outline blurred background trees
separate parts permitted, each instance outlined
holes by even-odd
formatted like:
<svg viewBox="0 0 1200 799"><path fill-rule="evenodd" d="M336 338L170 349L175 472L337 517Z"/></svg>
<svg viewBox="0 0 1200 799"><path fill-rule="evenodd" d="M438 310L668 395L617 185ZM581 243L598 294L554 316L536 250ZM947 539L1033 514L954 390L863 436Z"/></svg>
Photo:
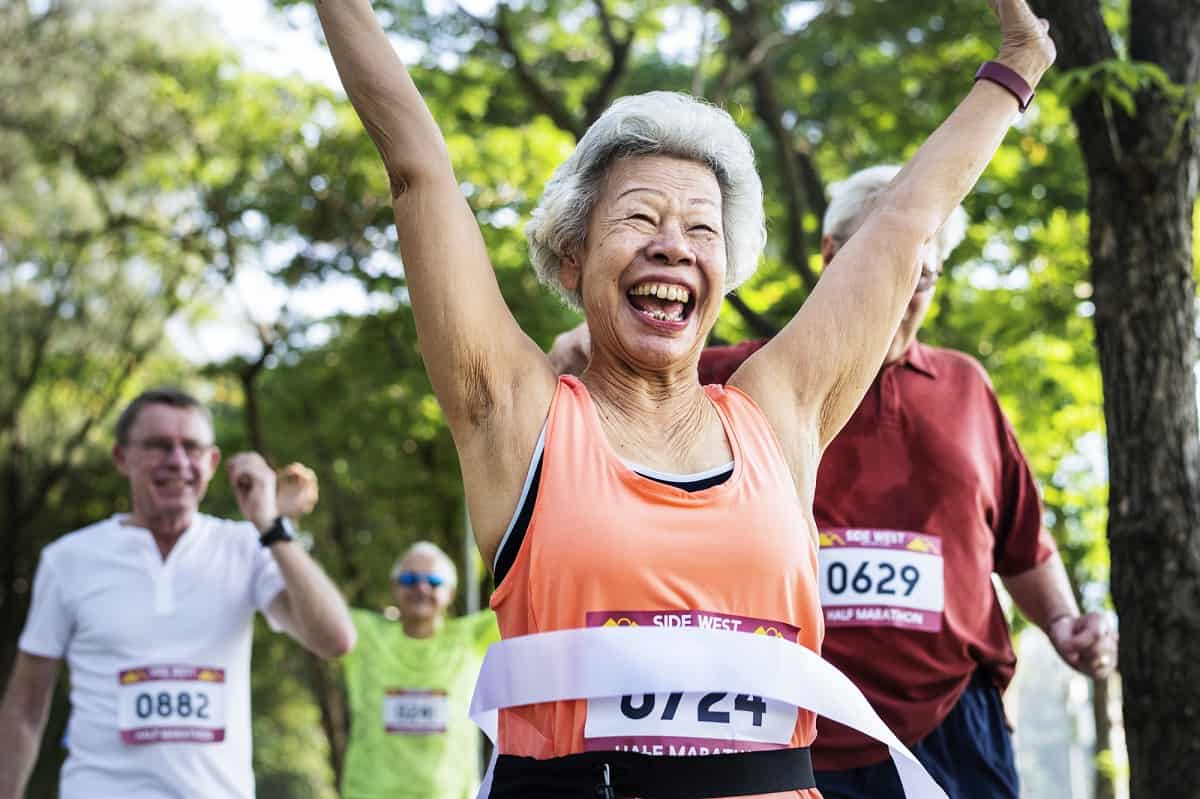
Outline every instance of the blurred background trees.
<svg viewBox="0 0 1200 799"><path fill-rule="evenodd" d="M62 533L128 506L124 486L107 463L115 409L144 387L180 381L212 404L224 452L255 446L277 464L306 461L322 478L322 503L305 525L316 555L358 607L388 604L387 573L396 554L418 537L437 541L477 575L485 572L462 542L465 524L455 452L424 374L395 243L385 175L348 105L336 90L307 80L251 72L203 13L166 0L16 0L0 7L0 607L0 674L6 674L24 618L38 549ZM760 273L729 302L713 336L721 342L771 334L800 306L819 274L818 244L828 185L861 167L906 159L963 95L979 62L993 54L996 29L982 0L833 0L685 3L645 0L554 0L460 5L380 0L375 4L445 131L462 186L482 226L505 295L524 328L543 345L579 320L539 287L527 262L522 226L550 172L589 123L617 95L660 88L694 92L725 105L754 140L766 186L771 240ZM1086 607L1108 605L1108 480L1101 371L1093 336L1099 289L1089 253L1089 177L1074 124L1088 101L1133 120L1154 83L1140 77L1120 95L1122 72L1079 60L1054 73L966 202L973 226L944 276L923 339L971 352L985 364L1041 481L1048 518ZM346 730L335 668L309 659L281 636L260 635L255 650L255 752L261 797L332 797ZM1105 24L1112 52L1096 63L1120 63L1139 3L1078 1ZM65 702L60 696L30 796L53 796ZM218 514L236 513L227 485L216 479L205 509ZM1188 274L1170 285L1175 302L1190 307L1196 292ZM1104 750L1110 703L1098 685L1097 726ZM279 1L291 20L312 24L307 3ZM1174 265L1193 264L1191 241L1177 242ZM1194 141L1195 119L1179 112L1182 142ZM1114 757L1100 753L1102 777L1114 776ZM1195 541L1189 514L1178 542ZM1114 782L1101 778L1097 795L1113 796Z"/></svg>

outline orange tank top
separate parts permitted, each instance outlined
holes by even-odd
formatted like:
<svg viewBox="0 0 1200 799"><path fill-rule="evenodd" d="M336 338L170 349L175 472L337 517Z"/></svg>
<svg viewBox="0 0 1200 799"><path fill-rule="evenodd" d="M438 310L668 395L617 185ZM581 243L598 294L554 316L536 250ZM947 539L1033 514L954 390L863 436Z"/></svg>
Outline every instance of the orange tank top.
<svg viewBox="0 0 1200 799"><path fill-rule="evenodd" d="M704 388L719 415L734 456L734 471L724 483L693 493L638 475L611 450L586 387L575 377L562 376L547 417L542 472L535 505L517 558L491 599L503 638L589 626L624 625L717 626L751 634L777 634L819 653L823 633L811 512L799 499L781 447L756 403L735 388L711 385ZM759 698L710 694L676 701L673 694L655 699L653 695L592 703L592 724L587 701L565 701L501 710L499 721L499 749L506 754L544 759L595 749L614 748L663 754L703 754L751 749L809 746L815 737L815 715L808 710L787 708L783 734L770 743L711 749L695 734L709 718L770 727L771 716ZM653 738L610 734L639 731L633 718L683 722L684 735ZM776 796L820 798L814 789Z"/></svg>

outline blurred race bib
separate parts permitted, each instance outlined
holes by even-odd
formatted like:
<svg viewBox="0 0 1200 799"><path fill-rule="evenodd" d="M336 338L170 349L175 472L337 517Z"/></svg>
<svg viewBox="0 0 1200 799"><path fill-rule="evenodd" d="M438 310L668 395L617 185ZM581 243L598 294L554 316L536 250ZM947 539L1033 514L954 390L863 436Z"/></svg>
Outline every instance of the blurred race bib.
<svg viewBox="0 0 1200 799"><path fill-rule="evenodd" d="M225 673L223 669L180 665L162 665L130 668L118 672L118 727L121 739L125 744L145 744L165 742L216 743L225 740Z"/></svg>
<svg viewBox="0 0 1200 799"><path fill-rule="evenodd" d="M942 629L944 604L943 558L940 538L927 534L903 531L842 528L828 528L820 530L820 590L826 628L850 626L880 626L936 632Z"/></svg>
<svg viewBox="0 0 1200 799"><path fill-rule="evenodd" d="M785 748L790 745L799 713L795 706L750 695L719 692L697 693L675 692L589 699L584 732L585 751L632 751L646 754L676 756L703 755ZM587 613L588 627L634 626L718 629L777 637L797 642L800 630L780 622L701 611L614 611Z"/></svg>
<svg viewBox="0 0 1200 799"><path fill-rule="evenodd" d="M391 689L386 692L383 703L383 716L385 729L390 734L432 734L445 732L447 728L448 712L448 699L445 691L428 691L397 689Z"/></svg>

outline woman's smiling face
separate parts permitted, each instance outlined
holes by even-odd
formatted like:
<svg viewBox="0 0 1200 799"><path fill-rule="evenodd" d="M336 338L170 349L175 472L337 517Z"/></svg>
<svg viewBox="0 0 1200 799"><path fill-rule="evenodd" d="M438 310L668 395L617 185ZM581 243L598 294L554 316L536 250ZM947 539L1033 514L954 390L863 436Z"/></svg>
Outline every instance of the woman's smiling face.
<svg viewBox="0 0 1200 799"><path fill-rule="evenodd" d="M717 316L724 293L726 254L720 186L711 169L699 163L667 156L651 155L622 158L614 163L603 180L600 195L590 218L587 239L582 251L564 259L561 275L567 289L580 289L594 348L616 348L615 355L635 366L652 370L678 365L699 352Z"/></svg>

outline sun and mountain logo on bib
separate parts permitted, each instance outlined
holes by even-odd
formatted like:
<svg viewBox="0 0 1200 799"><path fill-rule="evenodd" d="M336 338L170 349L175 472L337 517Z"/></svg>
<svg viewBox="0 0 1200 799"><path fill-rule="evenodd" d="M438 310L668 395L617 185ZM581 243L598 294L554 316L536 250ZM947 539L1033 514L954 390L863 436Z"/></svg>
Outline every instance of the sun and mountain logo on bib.
<svg viewBox="0 0 1200 799"><path fill-rule="evenodd" d="M888 627L938 633L942 629L944 604L944 571L941 538L917 532L852 528L827 528L819 531L821 603L827 628L863 626Z"/></svg>
<svg viewBox="0 0 1200 799"><path fill-rule="evenodd" d="M691 756L788 748L791 743L799 711L795 706L755 696L720 692L698 693L675 692L589 699L584 732L585 751L628 751L654 755ZM642 627L714 629L780 638L798 644L801 629L785 622L696 610L670 611L620 611L591 611L586 614L587 627Z"/></svg>

